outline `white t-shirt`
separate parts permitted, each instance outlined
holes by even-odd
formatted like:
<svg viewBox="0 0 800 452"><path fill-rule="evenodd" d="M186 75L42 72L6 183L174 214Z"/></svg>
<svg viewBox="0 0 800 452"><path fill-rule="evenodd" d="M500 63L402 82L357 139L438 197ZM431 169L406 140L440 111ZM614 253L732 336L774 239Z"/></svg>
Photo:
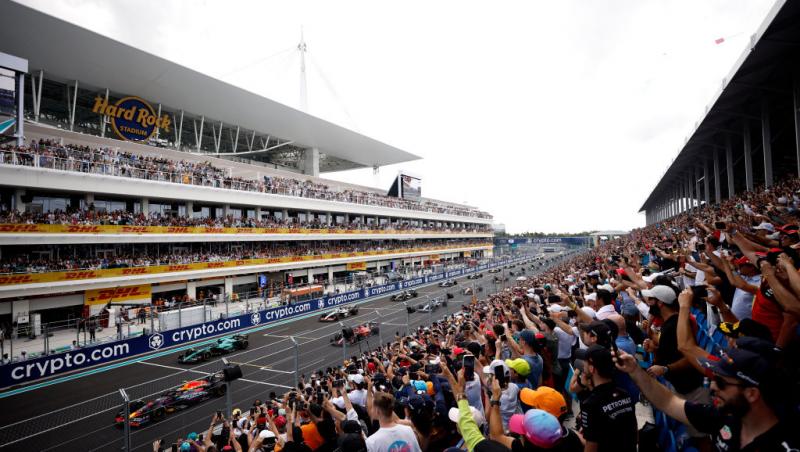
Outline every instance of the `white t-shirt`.
<svg viewBox="0 0 800 452"><path fill-rule="evenodd" d="M417 439L411 427L398 424L389 428L381 428L366 439L366 443L368 452L395 452L399 451L408 452L421 452Z"/></svg>

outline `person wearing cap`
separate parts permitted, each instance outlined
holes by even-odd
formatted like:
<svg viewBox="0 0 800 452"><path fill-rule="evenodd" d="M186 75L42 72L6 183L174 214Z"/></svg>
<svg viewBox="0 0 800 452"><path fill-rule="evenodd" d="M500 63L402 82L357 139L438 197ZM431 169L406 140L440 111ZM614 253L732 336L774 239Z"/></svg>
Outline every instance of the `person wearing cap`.
<svg viewBox="0 0 800 452"><path fill-rule="evenodd" d="M508 422L508 428L504 430L503 425L497 422L498 412L498 407L492 398L491 414L489 419L490 429L490 438L505 446L512 451L533 451L541 449L568 452L584 450L584 446L576 433L572 430L565 427L555 413L566 412L566 403L560 393L551 388L542 387L537 390L525 389L527 404L535 407L524 414L514 414ZM505 430L519 436L515 438L506 434ZM493 394L497 386L496 381L493 388ZM547 408L539 408L540 405Z"/></svg>
<svg viewBox="0 0 800 452"><path fill-rule="evenodd" d="M380 426L379 430L367 438L366 443L368 452L385 452L393 450L399 450L411 452L422 452L414 431L411 427L397 423L394 408L395 400L392 395L382 392L378 392L372 398L370 418L378 420Z"/></svg>
<svg viewBox="0 0 800 452"><path fill-rule="evenodd" d="M465 381L463 371L458 371L458 378L452 374L447 366L442 366L442 373L448 381L455 397L457 405L457 412L453 409L448 413L448 417L456 423L459 434L460 433L469 452L507 452L510 450L498 442L486 438L481 431L478 422L485 423L485 417L477 410L469 405L464 390Z"/></svg>
<svg viewBox="0 0 800 452"><path fill-rule="evenodd" d="M492 382L496 380L495 375L495 368L501 367L505 376L505 385L499 388L497 393L493 390L492 395L494 400L498 400L500 404L499 408L502 418L503 429L507 427L508 422L512 415L518 412L520 408L519 403L519 387L515 384L508 384L510 376L510 370L505 364L504 360L496 359L488 366L484 367L483 372L484 380L487 387L492 386Z"/></svg>
<svg viewBox="0 0 800 452"><path fill-rule="evenodd" d="M522 319L527 328L521 331L519 335L519 341L507 341L509 345L521 358L527 362L531 372L527 376L528 384L533 388L538 387L541 383L541 378L544 367L543 359L539 353L541 349L536 337L536 332L530 327L534 325L528 318L525 309L520 310Z"/></svg>
<svg viewBox="0 0 800 452"><path fill-rule="evenodd" d="M630 374L650 402L658 409L674 419L699 431L709 434L717 451L782 451L787 452L800 450L800 432L792 425L781 420L771 406L784 395L785 386L776 379L776 367L769 354L759 353L743 347L731 348L719 361L702 360L702 365L712 372L711 388L714 394L714 404L700 404L685 400L675 395L640 368L634 357L622 352L615 359L617 368ZM765 348L775 348L769 342L753 339L764 343Z"/></svg>
<svg viewBox="0 0 800 452"><path fill-rule="evenodd" d="M752 317L752 309L754 298L761 284L761 276L754 262L752 262L745 256L741 256L733 261L739 271L734 272L730 262L726 259L722 259L722 269L725 273L726 277L735 288L731 306L731 313L739 320L748 319Z"/></svg>
<svg viewBox="0 0 800 452"><path fill-rule="evenodd" d="M531 386L527 378L531 371L530 366L527 361L521 358L517 358L512 360L510 359L503 362L509 370L510 382L515 384L519 389L530 388Z"/></svg>
<svg viewBox="0 0 800 452"><path fill-rule="evenodd" d="M576 358L583 361L582 377L588 382L588 387L578 393L581 410L579 422L586 445L585 451L607 451L636 452L638 427L635 412L635 403L627 392L616 385L613 380L614 366L610 351L601 345L595 344L586 349L576 351Z"/></svg>

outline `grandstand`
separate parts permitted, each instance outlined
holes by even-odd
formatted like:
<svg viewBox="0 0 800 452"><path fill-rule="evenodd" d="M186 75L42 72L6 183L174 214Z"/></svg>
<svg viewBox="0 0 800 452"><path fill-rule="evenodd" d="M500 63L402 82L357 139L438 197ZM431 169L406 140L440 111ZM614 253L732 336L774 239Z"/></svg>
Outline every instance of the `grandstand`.
<svg viewBox="0 0 800 452"><path fill-rule="evenodd" d="M157 300L178 300L189 305L213 298L280 300L282 289L312 283L325 285L325 292L335 292L386 273L407 274L436 265L492 257L491 215L470 206L419 197L388 196L387 191L325 179L319 174L347 169L381 166L418 159L415 155L267 99L14 2L2 2L0 12L7 23L0 29L3 51L28 61L29 74L24 83L24 146L0 143L0 323L11 336L23 334L39 335L99 314L128 320ZM110 290L132 291L135 295L95 299L93 294ZM44 34L17 39L31 29L49 30Z"/></svg>

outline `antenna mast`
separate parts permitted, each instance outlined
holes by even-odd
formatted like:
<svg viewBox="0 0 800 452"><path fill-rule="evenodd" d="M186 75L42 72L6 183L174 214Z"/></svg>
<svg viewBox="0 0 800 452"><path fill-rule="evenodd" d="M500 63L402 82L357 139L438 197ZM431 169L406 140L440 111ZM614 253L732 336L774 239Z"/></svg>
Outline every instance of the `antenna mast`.
<svg viewBox="0 0 800 452"><path fill-rule="evenodd" d="M307 48L304 38L303 28L301 26L301 38L297 48L300 54L300 109L308 114L307 89L305 56Z"/></svg>

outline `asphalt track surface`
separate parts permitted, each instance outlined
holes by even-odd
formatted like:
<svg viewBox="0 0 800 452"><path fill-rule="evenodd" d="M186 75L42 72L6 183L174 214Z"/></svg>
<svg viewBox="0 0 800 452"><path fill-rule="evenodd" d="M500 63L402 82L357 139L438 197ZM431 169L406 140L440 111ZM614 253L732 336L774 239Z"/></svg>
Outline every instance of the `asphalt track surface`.
<svg viewBox="0 0 800 452"><path fill-rule="evenodd" d="M90 451L123 450L124 440L123 430L114 425L114 417L123 404L118 389L125 388L131 399L152 399L162 392L187 380L198 378L223 368L220 358L198 365L180 365L177 360L180 350L165 355L0 399L0 450L39 451ZM299 372L308 376L317 370L342 365L343 348L331 345L329 341L340 329L339 323L324 323L319 321L320 312L307 318L279 323L249 334L249 349L225 355L226 359L241 365L243 378L232 383L230 390L232 406L247 411L255 399L267 399L271 390L282 396L293 385L295 352L289 334L298 342ZM392 340L396 333L405 334L407 330L429 325L434 321L459 311L462 304L471 302L471 296L460 294L464 288L473 284L485 288L478 296L484 296L504 287L492 281L495 274L484 271L483 279L471 280L461 277L457 286L444 289L435 285L418 288L419 297L409 301L409 306L424 301L425 295L436 296L449 292L455 295L447 305L432 313L416 313L408 315L402 302L392 302L389 296L372 299L360 304L358 316L343 319L344 324L352 326L380 318L383 343ZM204 433L208 428L212 415L218 410L225 412L227 398L223 396L168 415L163 420L131 431L131 451L150 451L154 440L162 438L169 443L192 432ZM378 347L379 336L373 336L361 345L363 351ZM347 346L346 356L359 355L359 346ZM515 282L513 275L504 286L509 287Z"/></svg>

